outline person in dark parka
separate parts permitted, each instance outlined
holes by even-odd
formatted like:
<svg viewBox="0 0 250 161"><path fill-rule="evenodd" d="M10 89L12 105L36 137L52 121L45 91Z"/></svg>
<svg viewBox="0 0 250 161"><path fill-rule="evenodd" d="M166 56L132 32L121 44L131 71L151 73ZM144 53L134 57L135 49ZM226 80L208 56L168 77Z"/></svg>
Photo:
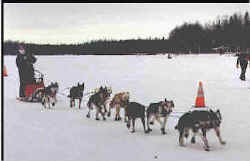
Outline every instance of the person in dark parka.
<svg viewBox="0 0 250 161"><path fill-rule="evenodd" d="M31 54L25 53L24 47L20 46L18 54L16 60L16 64L18 69L20 81L19 96L20 97L25 97L25 89L26 85L31 84L35 82L34 75L34 69L33 65L36 61L36 58Z"/></svg>
<svg viewBox="0 0 250 161"><path fill-rule="evenodd" d="M249 54L244 53L240 53L239 55L238 53L237 64L236 62L236 67L239 68L239 64L240 64L241 70L240 79L244 81L245 81L245 75L248 64L249 58L250 60Z"/></svg>

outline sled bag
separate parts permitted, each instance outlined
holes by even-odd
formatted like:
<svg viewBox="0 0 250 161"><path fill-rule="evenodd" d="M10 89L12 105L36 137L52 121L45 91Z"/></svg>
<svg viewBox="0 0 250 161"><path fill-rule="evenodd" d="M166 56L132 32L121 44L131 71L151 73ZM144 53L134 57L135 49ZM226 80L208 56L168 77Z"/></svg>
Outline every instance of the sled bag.
<svg viewBox="0 0 250 161"><path fill-rule="evenodd" d="M42 83L38 84L35 84L27 85L25 89L25 97L29 97L32 96L32 95L37 88L43 88L44 86L44 84Z"/></svg>

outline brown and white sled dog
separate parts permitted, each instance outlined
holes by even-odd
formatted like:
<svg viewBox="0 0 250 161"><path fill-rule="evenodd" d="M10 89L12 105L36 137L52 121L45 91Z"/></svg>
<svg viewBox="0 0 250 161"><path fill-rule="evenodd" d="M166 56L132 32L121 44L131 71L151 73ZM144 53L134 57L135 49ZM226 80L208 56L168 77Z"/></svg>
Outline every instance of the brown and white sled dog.
<svg viewBox="0 0 250 161"><path fill-rule="evenodd" d="M206 132L210 129L214 129L218 138L220 143L225 146L226 142L222 140L220 133L220 126L222 118L221 115L220 111L218 110L215 112L211 109L207 111L200 111L196 110L191 112L191 111L186 113L181 116L175 128L179 131L179 144L180 146L184 146L184 137L188 138L189 134L189 131L192 130L193 134L191 141L191 143L195 143L195 136L198 135L200 136L204 143L204 150L209 151L210 149L207 138L206 137Z"/></svg>
<svg viewBox="0 0 250 161"><path fill-rule="evenodd" d="M171 99L171 101L168 101L165 97L165 100L157 103L151 103L147 109L146 111L147 115L147 133L151 132L152 130L149 125L151 119L156 120L158 121L161 126L161 130L162 134L166 134L165 129L166 123L168 118L174 107L174 103ZM163 118L163 122L159 119L162 118ZM153 121L151 121L151 124L153 124Z"/></svg>
<svg viewBox="0 0 250 161"><path fill-rule="evenodd" d="M57 82L53 83L53 82L48 86L43 88L39 88L35 91L35 95L41 97L41 102L45 109L48 105L48 108L52 107L49 105L55 106L55 104L57 101L56 95L58 91L59 87Z"/></svg>
<svg viewBox="0 0 250 161"><path fill-rule="evenodd" d="M109 109L108 116L109 118L111 114L111 109L115 108L116 110L115 119L116 121L121 120L120 111L121 108L124 108L124 120L126 123L127 117L125 108L129 102L129 92L123 92L119 93L115 94L115 95L112 99L109 105Z"/></svg>

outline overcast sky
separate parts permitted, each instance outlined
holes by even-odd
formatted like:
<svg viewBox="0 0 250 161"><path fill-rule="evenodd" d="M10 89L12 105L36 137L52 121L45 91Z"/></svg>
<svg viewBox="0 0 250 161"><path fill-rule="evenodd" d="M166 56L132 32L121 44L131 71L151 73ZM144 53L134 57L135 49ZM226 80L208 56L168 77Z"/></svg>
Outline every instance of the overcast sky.
<svg viewBox="0 0 250 161"><path fill-rule="evenodd" d="M173 28L186 22L193 22L198 21L203 24L210 21L214 21L218 16L231 15L236 12L239 13L243 13L246 11L250 11L250 5L246 3L244 4L231 3L223 4L203 4L205 3L198 4L169 4L165 3L161 4L157 3L132 3L128 4L120 3L93 3L91 4L85 3L4 3L4 40L16 40L35 43L49 43L53 44L60 43L80 43L92 40L101 39L123 39L157 37L166 37L167 39L169 33Z"/></svg>

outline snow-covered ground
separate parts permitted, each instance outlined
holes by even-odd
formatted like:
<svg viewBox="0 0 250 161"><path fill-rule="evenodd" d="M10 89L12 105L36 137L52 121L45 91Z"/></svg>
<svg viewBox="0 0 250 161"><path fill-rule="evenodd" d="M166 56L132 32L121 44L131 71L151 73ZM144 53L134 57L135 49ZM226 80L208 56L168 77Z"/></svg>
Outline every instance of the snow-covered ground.
<svg viewBox="0 0 250 161"><path fill-rule="evenodd" d="M194 104L198 87L198 82L202 81L205 95L206 105L221 109L223 120L221 127L222 138L228 143L224 146L219 144L214 131L208 132L208 140L212 150L208 153L202 149L203 145L199 137L196 144L187 143L187 147L179 147L178 142L178 133L174 128L179 118L170 116L166 127L167 135L161 135L158 124L153 125L153 132L145 135L139 119L136 124L136 133L130 133L123 122L114 121L114 113L105 121L95 121L94 116L94 111L92 111L91 119L86 118L87 111L86 104L87 97L85 97L80 110L76 108L72 109L69 106L69 99L63 95L58 95L59 101L52 110L44 110L41 104L18 102L16 98L18 94L19 84L18 72L15 63L15 56L4 56L4 60L9 76L4 78L4 156L6 161L124 161L164 161L168 160L189 161L250 161L250 156L250 116L250 73L249 68L246 75L247 81L243 82L239 80L240 69L236 69L236 58L216 55L198 55L180 56L169 59L163 55L157 56L39 56L35 67L45 74L45 85L53 81L58 81L60 88L59 92L67 94L65 88L76 85L78 81L86 83L86 93L102 85L112 86L113 94L124 91L129 91L131 100L147 105L151 102L156 102L165 98L174 100L176 106L175 111L187 111Z"/></svg>

